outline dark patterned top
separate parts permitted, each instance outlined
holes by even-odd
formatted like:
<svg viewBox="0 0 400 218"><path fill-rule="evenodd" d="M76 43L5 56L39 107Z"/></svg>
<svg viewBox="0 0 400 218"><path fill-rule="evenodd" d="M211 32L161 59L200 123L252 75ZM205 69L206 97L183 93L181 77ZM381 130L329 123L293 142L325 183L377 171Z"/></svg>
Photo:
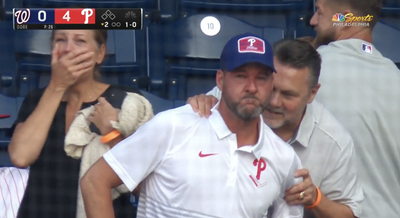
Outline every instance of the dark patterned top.
<svg viewBox="0 0 400 218"><path fill-rule="evenodd" d="M39 157L30 167L30 173L26 190L19 209L18 218L76 218L77 196L79 180L80 159L74 159L66 155L64 149L64 145L66 118L66 110L67 102L61 102L55 116L50 128L47 139ZM38 103L45 89L40 89L31 92L27 95L23 102L14 126L19 123L25 121L33 111ZM116 217L123 217L127 218L136 217L136 208L129 203L130 194L124 194L113 202L116 213ZM107 98L113 95L113 91L124 91L137 93L142 95L138 89L125 86L111 85L101 96ZM82 104L81 110L97 103L97 101Z"/></svg>

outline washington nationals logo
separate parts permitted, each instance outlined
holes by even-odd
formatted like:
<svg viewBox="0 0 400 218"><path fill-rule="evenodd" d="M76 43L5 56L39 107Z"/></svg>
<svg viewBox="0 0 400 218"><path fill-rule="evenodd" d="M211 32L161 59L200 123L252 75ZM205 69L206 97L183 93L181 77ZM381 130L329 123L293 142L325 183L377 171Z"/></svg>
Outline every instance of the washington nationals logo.
<svg viewBox="0 0 400 218"><path fill-rule="evenodd" d="M16 12L15 13L16 20L17 24L23 24L28 22L30 18L30 9L25 9L27 10L19 10Z"/></svg>
<svg viewBox="0 0 400 218"><path fill-rule="evenodd" d="M261 173L266 169L267 165L265 160L261 158L259 159L260 160L256 159L253 161L253 165L257 167L257 173L255 177L255 179L253 175L249 175L251 179L257 187L262 187L266 185L267 183L268 182L260 183Z"/></svg>

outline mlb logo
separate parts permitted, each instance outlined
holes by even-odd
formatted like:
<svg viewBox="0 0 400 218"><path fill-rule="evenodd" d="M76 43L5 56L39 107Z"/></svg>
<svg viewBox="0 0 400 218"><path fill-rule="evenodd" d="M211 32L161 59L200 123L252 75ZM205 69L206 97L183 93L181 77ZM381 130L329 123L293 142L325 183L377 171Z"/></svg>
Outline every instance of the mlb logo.
<svg viewBox="0 0 400 218"><path fill-rule="evenodd" d="M372 54L372 46L370 45L364 44L363 42L362 47L362 51L363 51L367 53Z"/></svg>
<svg viewBox="0 0 400 218"><path fill-rule="evenodd" d="M253 53L264 54L265 52L265 41L259 38L250 36L251 37L247 37L241 38L238 40L238 52L241 53Z"/></svg>

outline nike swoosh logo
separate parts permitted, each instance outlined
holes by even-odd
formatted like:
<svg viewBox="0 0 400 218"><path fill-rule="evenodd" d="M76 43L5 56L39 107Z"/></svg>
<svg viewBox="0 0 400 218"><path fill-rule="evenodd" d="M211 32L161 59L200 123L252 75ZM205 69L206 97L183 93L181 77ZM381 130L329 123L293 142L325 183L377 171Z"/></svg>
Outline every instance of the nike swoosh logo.
<svg viewBox="0 0 400 218"><path fill-rule="evenodd" d="M216 153L212 154L203 154L201 150L199 153L199 157L206 157L214 155L218 155Z"/></svg>

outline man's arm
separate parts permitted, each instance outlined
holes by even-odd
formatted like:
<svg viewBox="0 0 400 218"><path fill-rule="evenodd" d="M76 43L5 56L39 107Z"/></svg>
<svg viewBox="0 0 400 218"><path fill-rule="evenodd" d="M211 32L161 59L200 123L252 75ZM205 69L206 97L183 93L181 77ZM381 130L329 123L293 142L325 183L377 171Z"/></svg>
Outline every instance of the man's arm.
<svg viewBox="0 0 400 218"><path fill-rule="evenodd" d="M353 141L349 135L349 142L337 156L331 162L336 164L336 165L322 183L322 186L326 188L320 191L326 194L322 196L320 205L314 209L311 210L317 218L348 218L359 217L361 214L361 204L364 199L364 197L362 189L358 179L356 165L356 156Z"/></svg>
<svg viewBox="0 0 400 218"><path fill-rule="evenodd" d="M322 193L321 197L321 201L319 205L314 209L310 209L316 218L351 218L355 217L352 212L350 208L346 205L335 202L330 200L325 196Z"/></svg>
<svg viewBox="0 0 400 218"><path fill-rule="evenodd" d="M202 94L194 96L188 98L187 103L188 104L190 104L195 113L196 112L199 113L200 117L204 117L203 116L208 118L211 114L211 110L217 103L220 100L222 92L219 90L217 86L216 85L213 89L206 94Z"/></svg>
<svg viewBox="0 0 400 218"><path fill-rule="evenodd" d="M324 180L321 186L321 199L319 204L310 210L316 218L351 218L360 216L361 212L361 203L363 200L363 193L357 178L357 175L353 142L349 136L348 145L342 150L335 155L328 161L336 165L326 172L328 176L324 178ZM291 205L301 204L306 207L315 204L317 197L316 189L307 170L299 170L296 176L303 177L303 182L293 187L288 190L285 199ZM299 200L299 194L303 191L305 191L306 196L303 200Z"/></svg>
<svg viewBox="0 0 400 218"><path fill-rule="evenodd" d="M289 205L302 205L306 206L305 209L310 209L316 218L354 218L353 213L349 207L343 204L338 203L330 200L323 194L319 190L318 194L315 186L312 181L307 169L301 169L296 172L296 177L303 177L303 182L300 183L290 188L286 193L285 199ZM301 192L305 193L304 199L300 199ZM317 196L320 195L320 200L321 201L317 202ZM311 206L316 205L312 209L306 208Z"/></svg>
<svg viewBox="0 0 400 218"><path fill-rule="evenodd" d="M223 91L219 90L220 89L216 86L205 95L212 96L213 96L219 100L221 99L222 92Z"/></svg>
<svg viewBox="0 0 400 218"><path fill-rule="evenodd" d="M98 161L93 165L83 177L80 182L86 213L88 218L113 218L114 214L111 195L111 189L123 184L132 192L138 186L140 182L156 169L157 166L162 160L169 149L174 131L174 122L175 118L172 111L167 111L158 114L152 119L143 125L132 135L123 140L116 145L109 151ZM156 138L154 133L157 133Z"/></svg>
<svg viewBox="0 0 400 218"><path fill-rule="evenodd" d="M122 184L122 180L118 176L103 158L102 158L97 161L83 177L80 182L82 192L82 196L84 200L85 211L88 218L110 218L114 217L114 211L112 202L111 189L118 186Z"/></svg>

